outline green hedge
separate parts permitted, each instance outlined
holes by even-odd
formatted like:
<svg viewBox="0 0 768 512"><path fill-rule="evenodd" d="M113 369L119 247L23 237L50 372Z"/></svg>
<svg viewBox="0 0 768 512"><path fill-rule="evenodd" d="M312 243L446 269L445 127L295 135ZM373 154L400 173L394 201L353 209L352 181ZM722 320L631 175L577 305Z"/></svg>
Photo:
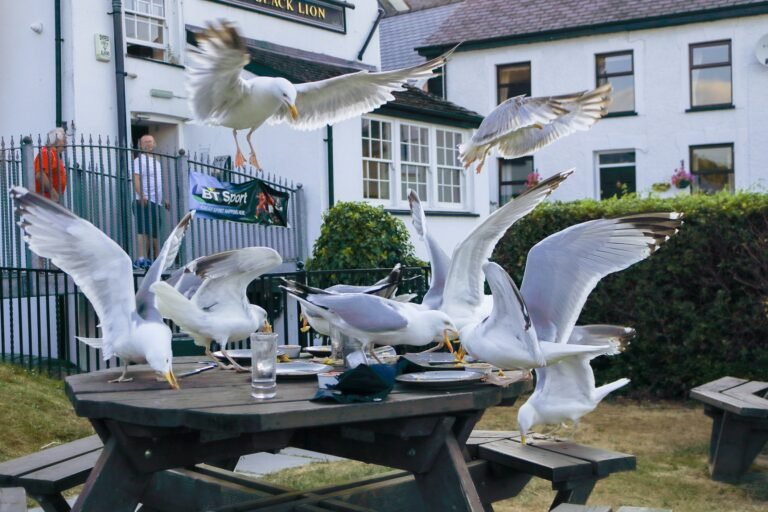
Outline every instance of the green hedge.
<svg viewBox="0 0 768 512"><path fill-rule="evenodd" d="M626 270L606 277L592 292L578 323L612 323L634 327L639 335L622 355L593 362L599 383L623 376L629 377L633 382L626 388L630 394L676 398L685 397L692 387L726 375L765 380L768 375L768 321L767 317L768 281L768 195L752 193L723 194L711 195L688 195L667 199L638 199L634 197L601 201L586 200L576 202L543 204L511 228L497 246L493 257L520 283L528 250L541 239L570 225L597 218L652 211L681 211L685 213L685 222L680 231L648 259Z"/></svg>

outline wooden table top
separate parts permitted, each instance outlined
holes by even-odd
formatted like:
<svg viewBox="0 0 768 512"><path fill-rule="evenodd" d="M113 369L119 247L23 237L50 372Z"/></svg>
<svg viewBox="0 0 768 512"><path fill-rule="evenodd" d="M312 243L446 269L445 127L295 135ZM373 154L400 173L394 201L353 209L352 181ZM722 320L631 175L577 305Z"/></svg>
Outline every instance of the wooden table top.
<svg viewBox="0 0 768 512"><path fill-rule="evenodd" d="M768 418L768 382L754 381L727 376L692 389L690 393L691 397L704 403L742 416L758 418Z"/></svg>
<svg viewBox="0 0 768 512"><path fill-rule="evenodd" d="M318 389L316 378L283 380L278 378L277 397L259 402L251 397L250 374L214 369L181 379L182 390L171 390L166 382L159 382L147 365L131 366L128 373L135 381L126 383L110 383L106 381L119 376L121 369L112 369L71 376L66 379L66 391L78 415L91 419L109 419L139 425L155 427L185 427L199 430L237 432L261 432L396 418L445 414L462 411L481 410L515 398L530 386L530 381L518 381L505 388L482 384L449 391L429 390L397 386L385 400L371 403L339 404L309 402ZM174 371L178 374L200 367L200 357L184 357L174 359Z"/></svg>

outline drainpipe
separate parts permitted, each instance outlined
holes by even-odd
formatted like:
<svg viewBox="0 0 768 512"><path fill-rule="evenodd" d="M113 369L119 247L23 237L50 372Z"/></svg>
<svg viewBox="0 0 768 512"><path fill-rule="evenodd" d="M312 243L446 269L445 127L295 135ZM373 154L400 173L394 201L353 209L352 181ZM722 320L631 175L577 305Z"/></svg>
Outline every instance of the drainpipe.
<svg viewBox="0 0 768 512"><path fill-rule="evenodd" d="M63 122L62 117L62 44L63 40L61 36L61 0L55 0L54 5L55 31L54 35L55 41L55 85L56 117L55 126L61 127Z"/></svg>
<svg viewBox="0 0 768 512"><path fill-rule="evenodd" d="M328 190L328 208L331 208L334 204L334 175L333 142L333 127L327 124L326 129L327 134L325 140L327 147L327 168Z"/></svg>
<svg viewBox="0 0 768 512"><path fill-rule="evenodd" d="M378 13L376 18L373 24L363 45L357 56L357 60L362 61L363 56L379 24L381 19L385 13L385 12L382 8L378 8Z"/></svg>
<svg viewBox="0 0 768 512"><path fill-rule="evenodd" d="M118 167L118 176L123 185L118 187L117 192L119 205L118 210L119 220L118 224L119 228L121 245L127 252L132 253L130 249L130 228L129 224L130 208L130 194L132 187L131 183L132 177L128 167L129 160L127 152L129 147L127 139L127 125L125 79L123 24L121 0L112 0L113 33L114 37L116 85L116 98L118 133L117 155Z"/></svg>

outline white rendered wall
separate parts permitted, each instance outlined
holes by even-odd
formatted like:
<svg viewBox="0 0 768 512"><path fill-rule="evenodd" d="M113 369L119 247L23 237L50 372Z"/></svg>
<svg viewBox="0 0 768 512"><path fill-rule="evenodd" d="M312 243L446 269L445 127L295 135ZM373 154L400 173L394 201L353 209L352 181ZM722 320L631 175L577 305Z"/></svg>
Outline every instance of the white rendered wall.
<svg viewBox="0 0 768 512"><path fill-rule="evenodd" d="M532 69L532 96L544 96L562 94L595 87L595 54L627 50L634 50L636 116L602 119L590 131L575 133L534 154L534 165L544 177L572 166L577 172L553 194L553 199L599 198L599 178L595 164L595 152L610 150L636 149L636 184L638 193L647 193L654 182L669 182L672 173L682 158L689 169L689 145L734 143L735 188L764 190L768 183L768 68L759 64L754 53L757 40L768 32L768 15L656 29L595 36L477 51L457 52L449 63L447 75L449 100L486 115L496 106L496 65L530 61ZM689 113L689 44L731 39L732 51L733 101L735 109ZM489 174L491 202L498 200L498 168L496 158L490 157L484 172Z"/></svg>

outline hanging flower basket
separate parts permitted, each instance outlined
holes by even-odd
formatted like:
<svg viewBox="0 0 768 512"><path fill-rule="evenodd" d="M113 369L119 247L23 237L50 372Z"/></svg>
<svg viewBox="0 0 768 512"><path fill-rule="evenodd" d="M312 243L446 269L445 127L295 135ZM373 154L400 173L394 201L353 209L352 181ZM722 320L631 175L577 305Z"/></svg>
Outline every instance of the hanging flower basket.
<svg viewBox="0 0 768 512"><path fill-rule="evenodd" d="M692 179L691 173L684 168L684 163L685 162L681 161L681 166L673 172L671 180L672 185L679 189L683 189L687 188L691 185Z"/></svg>

